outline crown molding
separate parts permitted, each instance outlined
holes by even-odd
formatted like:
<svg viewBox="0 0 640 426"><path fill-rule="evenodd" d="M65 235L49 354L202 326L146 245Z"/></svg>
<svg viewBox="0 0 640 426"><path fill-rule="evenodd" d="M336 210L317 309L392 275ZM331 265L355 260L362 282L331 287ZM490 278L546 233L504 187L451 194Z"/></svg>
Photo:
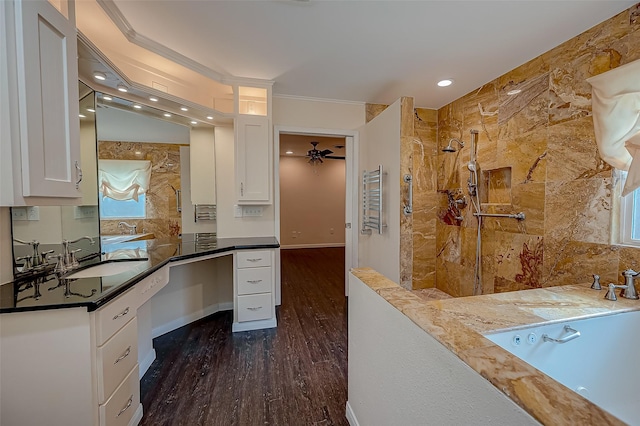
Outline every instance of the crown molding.
<svg viewBox="0 0 640 426"><path fill-rule="evenodd" d="M309 97L293 95L279 94L274 93L273 98L289 99L294 100L307 101L316 102L335 103L342 104L359 106L363 106L367 104L366 102L356 101L343 100L324 98Z"/></svg>
<svg viewBox="0 0 640 426"><path fill-rule="evenodd" d="M137 32L128 21L117 6L112 0L96 0L97 2L116 26L127 39L128 41L196 72L200 74L215 80L221 82L225 79L234 77L223 74L208 67L183 55Z"/></svg>

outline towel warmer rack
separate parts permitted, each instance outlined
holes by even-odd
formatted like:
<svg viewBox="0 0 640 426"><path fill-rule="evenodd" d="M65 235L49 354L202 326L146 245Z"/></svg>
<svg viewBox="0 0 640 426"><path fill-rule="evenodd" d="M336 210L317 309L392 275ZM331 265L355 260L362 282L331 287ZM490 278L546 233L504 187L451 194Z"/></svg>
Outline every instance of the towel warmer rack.
<svg viewBox="0 0 640 426"><path fill-rule="evenodd" d="M379 165L377 169L370 171L363 171L362 178L363 193L362 198L362 206L363 216L361 233L369 235L375 230L381 235L385 226L382 222L383 214L383 199L382 195L383 189L383 166Z"/></svg>
<svg viewBox="0 0 640 426"><path fill-rule="evenodd" d="M194 222L205 220L216 220L217 216L217 212L216 205L200 204L196 204L194 207Z"/></svg>

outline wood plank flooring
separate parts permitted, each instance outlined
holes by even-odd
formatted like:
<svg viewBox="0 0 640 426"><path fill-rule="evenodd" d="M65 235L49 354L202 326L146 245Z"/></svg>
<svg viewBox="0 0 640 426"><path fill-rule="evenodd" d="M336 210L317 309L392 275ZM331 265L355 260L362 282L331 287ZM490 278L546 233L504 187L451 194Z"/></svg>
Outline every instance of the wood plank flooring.
<svg viewBox="0 0 640 426"><path fill-rule="evenodd" d="M339 248L282 250L282 305L277 309L278 325L276 329L231 333L232 311L218 313L162 336L154 340L157 358L141 381L142 401L145 413L140 425L348 425L345 415L347 392L347 330L346 299L344 295L344 248Z"/></svg>

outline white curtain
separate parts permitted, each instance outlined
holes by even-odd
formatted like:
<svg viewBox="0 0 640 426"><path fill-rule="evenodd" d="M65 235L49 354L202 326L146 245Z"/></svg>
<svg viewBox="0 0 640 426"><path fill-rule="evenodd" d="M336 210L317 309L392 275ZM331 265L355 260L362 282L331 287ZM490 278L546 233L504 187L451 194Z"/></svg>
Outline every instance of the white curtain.
<svg viewBox="0 0 640 426"><path fill-rule="evenodd" d="M98 179L99 189L101 196L123 201L132 199L138 202L138 196L148 191L150 182L152 165L150 161L136 160L101 160L98 161Z"/></svg>
<svg viewBox="0 0 640 426"><path fill-rule="evenodd" d="M628 170L628 174L622 195L625 195L640 187L640 60L638 60L586 80L592 85L592 106L595 134L599 152L602 159L614 167L621 170Z"/></svg>

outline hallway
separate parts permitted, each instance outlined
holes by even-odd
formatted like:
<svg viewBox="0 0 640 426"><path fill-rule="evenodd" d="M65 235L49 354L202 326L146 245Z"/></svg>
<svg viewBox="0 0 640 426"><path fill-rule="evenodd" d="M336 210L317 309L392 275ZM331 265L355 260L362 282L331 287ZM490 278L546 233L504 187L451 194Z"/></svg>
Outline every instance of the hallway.
<svg viewBox="0 0 640 426"><path fill-rule="evenodd" d="M276 329L231 333L232 311L221 312L154 339L157 358L140 382L144 414L141 425L348 425L344 415L347 395L347 338L346 299L344 295L344 248L339 248L282 250L282 306L277 308L278 325Z"/></svg>

